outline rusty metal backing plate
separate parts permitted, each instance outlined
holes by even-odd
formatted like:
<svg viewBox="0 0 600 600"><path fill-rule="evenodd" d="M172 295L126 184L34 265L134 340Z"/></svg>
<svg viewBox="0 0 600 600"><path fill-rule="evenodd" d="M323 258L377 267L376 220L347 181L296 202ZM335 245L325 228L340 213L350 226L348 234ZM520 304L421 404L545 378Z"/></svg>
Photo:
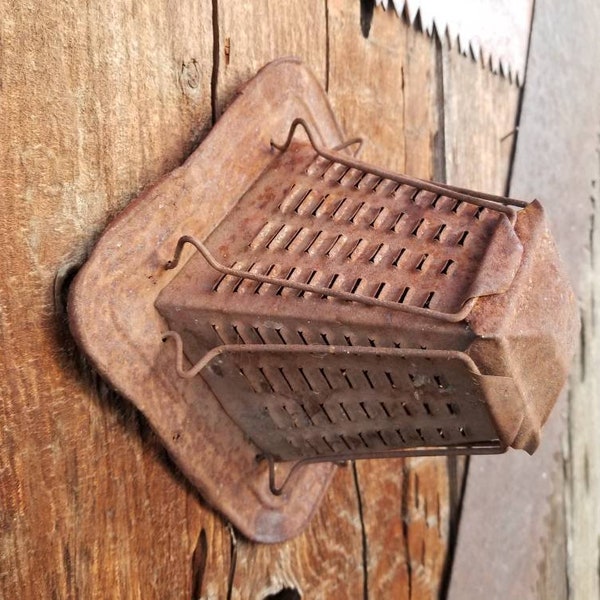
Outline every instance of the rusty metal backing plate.
<svg viewBox="0 0 600 600"><path fill-rule="evenodd" d="M68 304L72 332L100 374L143 412L178 466L205 498L250 539L266 542L282 541L297 534L306 526L326 489L335 466L331 464L312 465L297 472L281 498L269 493L267 465L256 463L257 449L230 419L201 377L191 381L179 378L173 369L173 356L160 340L166 324L153 305L157 296L178 272L163 269L179 237L187 232L204 239L239 200L272 159L270 140L288 129L291 121L300 115L310 123L322 144L333 147L343 140L320 84L298 60L286 59L271 63L247 84L199 148L185 163L143 194L111 223L73 284Z"/></svg>

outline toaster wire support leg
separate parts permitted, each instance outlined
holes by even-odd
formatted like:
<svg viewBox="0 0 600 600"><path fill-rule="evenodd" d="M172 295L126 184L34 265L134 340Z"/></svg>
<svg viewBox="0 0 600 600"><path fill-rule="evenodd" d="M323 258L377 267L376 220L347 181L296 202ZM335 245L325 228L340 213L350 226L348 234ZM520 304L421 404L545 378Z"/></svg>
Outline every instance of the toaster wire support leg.
<svg viewBox="0 0 600 600"><path fill-rule="evenodd" d="M308 460L301 460L295 463L291 468L283 481L280 485L276 484L275 460L272 455L266 453L264 454L259 454L256 458L257 462L261 462L266 461L268 466L269 476L269 487L270 491L274 496L278 496L282 495L287 485L298 470L311 462Z"/></svg>

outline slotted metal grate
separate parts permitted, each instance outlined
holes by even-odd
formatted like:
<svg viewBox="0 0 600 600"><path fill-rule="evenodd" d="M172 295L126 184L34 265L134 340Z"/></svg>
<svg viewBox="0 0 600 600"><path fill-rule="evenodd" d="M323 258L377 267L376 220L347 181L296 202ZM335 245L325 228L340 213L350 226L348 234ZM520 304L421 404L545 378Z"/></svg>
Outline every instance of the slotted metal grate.
<svg viewBox="0 0 600 600"><path fill-rule="evenodd" d="M271 346L269 350L252 355L238 356L232 361L218 358L205 371L218 397L229 397L231 385L236 389L237 401L229 404L231 417L243 424L250 437L261 441L261 450L281 460L308 458L327 460L366 457L414 447L484 446L498 445L494 425L487 410L476 367L459 354L364 348L355 353L342 350L329 354L309 346L284 354ZM260 434L268 430L270 435Z"/></svg>
<svg viewBox="0 0 600 600"><path fill-rule="evenodd" d="M315 142L305 122L293 122L286 144L273 146L273 162L204 242L188 237L181 238L169 268L177 266L185 242L198 249L158 299L156 306L167 320L179 349L179 373L185 377L203 376L231 418L244 430L260 451L277 460L313 461L423 453L498 452L510 445L532 448L537 439L535 410L529 409L527 383L518 381L502 347L475 331L474 323L498 323L498 297L508 302L524 260L520 215L533 211L523 203L388 173L350 158L342 151L324 151ZM296 125L306 128L308 141L294 138ZM184 356L194 367L184 370ZM521 299L524 315L529 305Z"/></svg>
<svg viewBox="0 0 600 600"><path fill-rule="evenodd" d="M223 255L244 257L231 263L230 267L269 276L281 277L289 281L306 283L449 313L458 312L470 297L471 287L481 269L479 261L493 236L509 235L505 213L427 191L316 156L312 146L293 146L281 162L281 169L290 172L293 183L285 182L277 192L277 201L272 207L264 207L264 198L274 191L270 177L257 184L252 199L240 205L229 226L216 232L209 242L220 248L228 246ZM215 281L213 289L221 293L246 293L264 295L304 296L304 292L221 274ZM229 229L237 226L240 233L232 246ZM253 218L253 228L248 228L248 222L259 213L264 214L264 220Z"/></svg>

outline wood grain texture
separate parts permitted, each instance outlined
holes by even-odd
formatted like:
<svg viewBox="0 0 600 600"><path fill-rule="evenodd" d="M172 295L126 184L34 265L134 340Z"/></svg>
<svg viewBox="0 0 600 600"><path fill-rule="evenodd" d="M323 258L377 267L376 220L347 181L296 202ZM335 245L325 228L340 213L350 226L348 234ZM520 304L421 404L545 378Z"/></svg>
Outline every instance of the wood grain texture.
<svg viewBox="0 0 600 600"><path fill-rule="evenodd" d="M216 116L221 114L238 88L251 77L267 62L283 56L298 56L309 67L325 87L327 72L327 20L326 5L323 0L313 0L287 3L284 10L276 0L258 0L251 2L240 2L222 1L216 2L215 73L214 87Z"/></svg>
<svg viewBox="0 0 600 600"><path fill-rule="evenodd" d="M0 378L1 424L0 463L0 596L8 598L263 598L286 587L297 589L304 598L437 598L443 585L452 530L454 470L444 458L362 463L340 469L317 515L305 533L287 544L259 547L243 539L201 501L172 464L142 417L96 378L72 344L64 322L64 288L103 228L140 190L183 161L230 102L237 88L267 61L290 53L301 57L329 89L334 108L347 134L367 136L362 158L413 175L443 179L445 173L489 191L501 187L506 161L477 175L482 152L505 156L488 138L511 130L477 128L461 138L462 126L480 114L479 124L515 91L465 58L455 57L391 13L377 10L368 40L361 36L359 3L335 0L280 4L270 0L248 3L225 0L141 4L115 0L82 9L76 2L10 4L5 0L0 25L0 134L5 150L0 154L2 251L0 255ZM448 164L442 152L447 135L453 140L454 163Z"/></svg>
<svg viewBox="0 0 600 600"><path fill-rule="evenodd" d="M466 68L464 58L454 52L446 51L443 55L443 98L445 110L444 131L446 178L448 183L459 186L501 195L506 194L507 180L516 132L516 119L521 88L505 79L497 76L484 66L475 62L469 62L470 68Z"/></svg>
<svg viewBox="0 0 600 600"><path fill-rule="evenodd" d="M189 1L168 7L111 2L87 6L67 1L56 3L3 3L1 11L0 114L2 208L0 226L2 234L0 297L0 396L2 403L2 437L0 447L2 506L0 589L4 598L181 597L178 591L190 588L190 559L201 526L223 528L213 513L202 508L194 493L177 473L138 413L110 392L77 357L65 327L61 287L68 279L71 266L79 263L111 216L148 184L181 162L204 134L210 122L211 15L205 3ZM217 550L216 558L222 564L227 556ZM59 303L55 308L55 282Z"/></svg>
<svg viewBox="0 0 600 600"><path fill-rule="evenodd" d="M318 512L304 534L284 544L269 546L258 546L244 540L239 540L235 575L232 598L264 598L285 588L297 590L304 598L346 598L359 597L364 584L362 562L361 526L351 467L339 470Z"/></svg>
<svg viewBox="0 0 600 600"><path fill-rule="evenodd" d="M550 522L565 526L565 543L557 544L559 551L567 555L560 564L569 564L568 591L575 600L600 597L600 445L597 440L600 427L600 384L597 366L600 362L600 337L598 333L598 325L600 318L600 280L597 271L600 260L600 164L600 117L599 113L596 133L595 174L590 183L590 194L591 214L589 220L587 263L582 266L581 299L582 334L580 347L575 362L576 366L570 382L568 431L563 460L566 489L562 489L557 502L559 517ZM555 578L540 576L540 587L547 581Z"/></svg>

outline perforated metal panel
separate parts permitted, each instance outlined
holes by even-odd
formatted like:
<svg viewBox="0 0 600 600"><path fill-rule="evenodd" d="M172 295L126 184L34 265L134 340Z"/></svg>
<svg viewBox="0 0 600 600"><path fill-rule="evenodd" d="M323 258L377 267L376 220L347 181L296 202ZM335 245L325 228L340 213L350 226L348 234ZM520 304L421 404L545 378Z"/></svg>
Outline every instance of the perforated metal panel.
<svg viewBox="0 0 600 600"><path fill-rule="evenodd" d="M457 313L469 298L494 291L514 274L515 261L493 266L484 258L494 236L497 245L520 247L509 221L512 211L501 205L501 211L434 193L318 156L311 145L297 143L290 147L273 170L263 176L240 202L228 220L210 236L206 243L232 268L287 280L448 313ZM216 273L210 273L211 289L225 296L231 293L303 298L311 293ZM280 172L286 172L289 177L281 178Z"/></svg>
<svg viewBox="0 0 600 600"><path fill-rule="evenodd" d="M348 455L354 458L414 447L481 446L499 445L495 428L486 406L476 367L457 353L451 356L425 352L394 350L388 354L373 348L361 350L357 356L338 352L334 354L312 348L308 352L295 351L283 354L277 350L239 355L219 356L204 372L204 376L213 390L223 401L230 415L262 450L281 460L314 458L335 459Z"/></svg>

